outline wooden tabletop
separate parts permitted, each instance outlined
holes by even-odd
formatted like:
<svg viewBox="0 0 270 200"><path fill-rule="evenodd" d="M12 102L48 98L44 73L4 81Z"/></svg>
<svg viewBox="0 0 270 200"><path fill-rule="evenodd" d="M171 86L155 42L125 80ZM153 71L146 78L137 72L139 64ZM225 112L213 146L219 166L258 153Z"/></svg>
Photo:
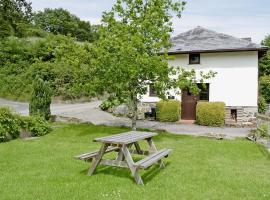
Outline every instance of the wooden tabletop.
<svg viewBox="0 0 270 200"><path fill-rule="evenodd" d="M141 140L145 139L150 138L157 135L156 133L150 132L132 131L128 132L127 132L114 135L98 138L94 139L95 142L99 142L115 144L130 144L138 141Z"/></svg>

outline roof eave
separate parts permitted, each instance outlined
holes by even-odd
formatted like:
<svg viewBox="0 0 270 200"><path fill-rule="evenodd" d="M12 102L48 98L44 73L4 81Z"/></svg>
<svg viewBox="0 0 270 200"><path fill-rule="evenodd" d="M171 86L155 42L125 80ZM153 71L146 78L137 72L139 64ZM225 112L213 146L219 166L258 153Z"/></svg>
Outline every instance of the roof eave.
<svg viewBox="0 0 270 200"><path fill-rule="evenodd" d="M185 51L180 51L182 50L174 51L168 51L169 56L170 55L177 54L181 54L198 53L208 53L225 52L235 52L248 51L252 51L267 52L269 48L267 47L264 47L260 48L246 48L230 49L221 49L205 50L201 50Z"/></svg>

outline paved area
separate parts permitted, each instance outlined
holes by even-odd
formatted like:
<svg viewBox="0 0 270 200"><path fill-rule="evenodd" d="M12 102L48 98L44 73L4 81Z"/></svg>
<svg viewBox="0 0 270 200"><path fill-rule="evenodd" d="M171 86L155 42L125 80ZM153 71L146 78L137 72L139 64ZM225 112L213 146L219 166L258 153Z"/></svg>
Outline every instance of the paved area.
<svg viewBox="0 0 270 200"><path fill-rule="evenodd" d="M83 122L91 123L97 125L120 126L130 126L131 122L128 118L120 117L116 117L110 114L99 109L100 101L93 101L95 102L72 104L51 104L51 110L53 115L57 115L65 117L76 118ZM154 121L139 120L136 125L140 128L144 128L154 130L164 130L173 133L199 136L203 136L207 134L223 134L229 137L244 137L250 132L251 128L238 128L222 127L224 128L216 127L208 127L191 124L165 123ZM28 104L26 103L17 102L0 99L0 106L10 106L16 111L24 115L28 115Z"/></svg>

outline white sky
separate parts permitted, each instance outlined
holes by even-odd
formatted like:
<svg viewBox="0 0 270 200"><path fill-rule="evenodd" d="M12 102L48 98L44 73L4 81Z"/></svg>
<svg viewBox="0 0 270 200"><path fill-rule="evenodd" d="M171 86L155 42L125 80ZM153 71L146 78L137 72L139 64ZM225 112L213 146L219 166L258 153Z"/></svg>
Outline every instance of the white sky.
<svg viewBox="0 0 270 200"><path fill-rule="evenodd" d="M174 18L174 36L180 33L196 27L197 26L201 26L215 31L224 33L238 37L251 37L254 42L259 43L263 40L266 35L270 33L270 0L186 0L187 4L181 19ZM99 23L102 15L102 12L111 8L115 0L32 0L32 6L35 11L42 10L47 7L52 8L57 8L61 7L68 10L82 19L89 21L93 24Z"/></svg>

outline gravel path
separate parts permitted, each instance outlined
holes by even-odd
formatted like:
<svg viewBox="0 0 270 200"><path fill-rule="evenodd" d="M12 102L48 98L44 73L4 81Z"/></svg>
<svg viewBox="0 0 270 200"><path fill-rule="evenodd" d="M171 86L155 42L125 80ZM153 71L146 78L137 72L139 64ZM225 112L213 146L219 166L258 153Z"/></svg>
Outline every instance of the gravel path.
<svg viewBox="0 0 270 200"><path fill-rule="evenodd" d="M96 125L121 126L130 126L131 122L128 118L120 117L116 117L110 114L99 109L100 101L94 101L94 102L74 104L52 104L51 106L52 114L61 116L65 117L76 118L83 122L92 123ZM155 121L138 120L137 125L140 128L145 128L153 130L165 130L172 133L181 134L200 136L204 136L207 134L223 134L230 138L233 137L244 137L250 132L251 128L235 128L225 127L221 128L217 127L209 127L192 124L163 123ZM28 115L28 104L0 99L0 106L10 106L16 111L24 115Z"/></svg>

